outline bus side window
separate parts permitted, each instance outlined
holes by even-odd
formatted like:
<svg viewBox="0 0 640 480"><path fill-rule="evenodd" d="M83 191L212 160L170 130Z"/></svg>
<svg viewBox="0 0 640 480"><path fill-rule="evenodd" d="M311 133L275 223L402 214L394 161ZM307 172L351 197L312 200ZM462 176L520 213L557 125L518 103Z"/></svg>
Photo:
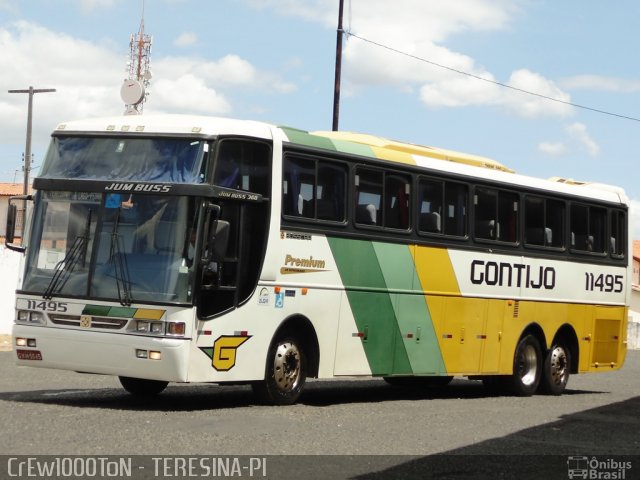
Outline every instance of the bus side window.
<svg viewBox="0 0 640 480"><path fill-rule="evenodd" d="M343 222L345 219L345 207L347 171L345 165L330 162L318 161L317 173L316 206L317 218L321 220L338 221Z"/></svg>
<svg viewBox="0 0 640 480"><path fill-rule="evenodd" d="M475 211L474 212L474 233L476 238L485 239L490 239L494 240L498 238L498 232L499 226L496 221L497 203L497 192L493 190L478 188L475 193L474 200Z"/></svg>
<svg viewBox="0 0 640 480"><path fill-rule="evenodd" d="M626 233L625 228L626 221L625 220L625 213L621 211L612 210L611 213L610 244L610 255L617 257L624 257Z"/></svg>
<svg viewBox="0 0 640 480"><path fill-rule="evenodd" d="M270 197L270 147L265 143L228 139L221 142L218 152L214 172L214 185L258 193L266 197Z"/></svg>
<svg viewBox="0 0 640 480"><path fill-rule="evenodd" d="M426 180L421 179L419 185L420 210L419 217L419 231L429 233L442 233L443 201L443 182Z"/></svg>
<svg viewBox="0 0 640 480"><path fill-rule="evenodd" d="M406 230L409 228L409 210L410 184L407 178L397 175L386 174L385 179L385 210L384 227Z"/></svg>
<svg viewBox="0 0 640 480"><path fill-rule="evenodd" d="M314 217L315 168L315 161L306 159L286 157L284 163L283 196L282 211L284 215L298 216L303 217Z"/></svg>
<svg viewBox="0 0 640 480"><path fill-rule="evenodd" d="M358 168L355 178L356 194L355 223L365 225L382 225L380 212L383 190L383 172L369 169Z"/></svg>

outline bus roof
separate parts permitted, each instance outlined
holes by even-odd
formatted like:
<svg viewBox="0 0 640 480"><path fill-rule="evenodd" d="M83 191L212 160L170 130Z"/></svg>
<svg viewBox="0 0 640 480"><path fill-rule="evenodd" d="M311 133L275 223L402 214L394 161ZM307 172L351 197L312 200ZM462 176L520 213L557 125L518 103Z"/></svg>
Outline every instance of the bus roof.
<svg viewBox="0 0 640 480"><path fill-rule="evenodd" d="M318 132L312 132L312 134L328 138L368 145L374 148L380 149L382 155L384 151L393 152L398 152L411 155L416 155L469 165L481 167L507 172L514 173L513 170L492 159L485 157L429 146L423 146L414 144L398 142L381 137L365 134L346 132L329 132L322 131Z"/></svg>
<svg viewBox="0 0 640 480"><path fill-rule="evenodd" d="M67 132L106 133L122 133L196 135L223 135L228 134L243 135L267 139L271 139L273 127L265 123L253 121L229 119L225 118L191 115L167 114L145 115L130 115L85 119L60 123L56 128L54 133Z"/></svg>
<svg viewBox="0 0 640 480"><path fill-rule="evenodd" d="M434 147L399 142L371 135L347 132L309 132L284 126L278 127L263 122L194 115L162 114L145 114L95 118L60 123L53 134L78 132L87 133L125 133L211 136L224 135L239 135L267 139L284 134L285 139L292 143L426 168L433 170L491 180L516 186L532 187L543 190L619 203L627 204L628 200L622 188L599 184L562 179L557 177L546 180L516 174L513 170L490 158Z"/></svg>
<svg viewBox="0 0 640 480"><path fill-rule="evenodd" d="M516 174L514 170L490 158L433 147L399 142L371 135L347 132L308 132L286 127L280 127L290 142L330 150L359 155L382 160L416 166L467 177L483 178L516 187L529 187L554 193L590 198L608 202L628 204L628 199L622 188L598 183L580 182L554 177L548 180Z"/></svg>

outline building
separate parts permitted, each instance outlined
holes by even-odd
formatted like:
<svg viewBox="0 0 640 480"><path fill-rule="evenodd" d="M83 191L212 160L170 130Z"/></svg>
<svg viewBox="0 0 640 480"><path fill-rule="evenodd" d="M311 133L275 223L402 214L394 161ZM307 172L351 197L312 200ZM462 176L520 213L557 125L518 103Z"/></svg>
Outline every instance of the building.
<svg viewBox="0 0 640 480"><path fill-rule="evenodd" d="M628 348L633 349L640 349L640 240L635 240L633 243L633 273L631 281L632 283L632 289L629 315L628 332L627 338L628 340Z"/></svg>

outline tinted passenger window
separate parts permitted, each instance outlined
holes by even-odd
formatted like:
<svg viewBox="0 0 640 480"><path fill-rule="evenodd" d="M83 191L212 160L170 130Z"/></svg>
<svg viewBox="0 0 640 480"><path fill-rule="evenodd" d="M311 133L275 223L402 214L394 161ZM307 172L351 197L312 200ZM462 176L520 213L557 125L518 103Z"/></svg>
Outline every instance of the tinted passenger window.
<svg viewBox="0 0 640 480"><path fill-rule="evenodd" d="M410 214L410 182L409 177L392 173L372 169L358 168L355 179L356 194L355 215L355 223L362 225L368 225L383 226L396 229L408 230Z"/></svg>
<svg viewBox="0 0 640 480"><path fill-rule="evenodd" d="M611 212L611 226L610 249L611 255L624 258L626 246L626 217L625 212L615 210Z"/></svg>
<svg viewBox="0 0 640 480"><path fill-rule="evenodd" d="M494 240L513 243L517 242L518 212L518 195L514 193L485 188L477 188L474 200L475 208L475 237L481 239Z"/></svg>
<svg viewBox="0 0 640 480"><path fill-rule="evenodd" d="M331 221L345 221L345 207L347 168L342 164L307 158L287 156L284 163L283 192L282 210L284 215Z"/></svg>
<svg viewBox="0 0 640 480"><path fill-rule="evenodd" d="M529 246L534 246L564 248L564 229L565 207L564 202L540 197L528 196L525 201L525 244Z"/></svg>
<svg viewBox="0 0 640 480"><path fill-rule="evenodd" d="M467 186L453 182L446 182L434 180L421 179L419 183L419 230L424 233L441 234L456 236L466 236L466 215L468 192Z"/></svg>
<svg viewBox="0 0 640 480"><path fill-rule="evenodd" d="M580 251L596 253L605 253L605 247L606 217L607 212L605 208L574 204L571 207L570 229L571 239L571 247L576 250Z"/></svg>

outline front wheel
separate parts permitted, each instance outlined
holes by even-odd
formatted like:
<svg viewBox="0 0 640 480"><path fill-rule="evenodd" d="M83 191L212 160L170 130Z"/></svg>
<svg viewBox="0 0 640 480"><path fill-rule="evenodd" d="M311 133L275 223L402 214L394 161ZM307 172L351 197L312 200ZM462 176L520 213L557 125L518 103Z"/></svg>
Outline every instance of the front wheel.
<svg viewBox="0 0 640 480"><path fill-rule="evenodd" d="M153 396L159 394L168 386L168 382L155 380L141 379L121 376L119 379L121 384L126 391L135 396Z"/></svg>
<svg viewBox="0 0 640 480"><path fill-rule="evenodd" d="M255 393L262 402L277 405L289 405L295 403L300 396L306 380L307 370L306 356L301 343L294 337L286 336L276 340L271 346L268 354L264 381L257 382L252 385Z"/></svg>
<svg viewBox="0 0 640 480"><path fill-rule="evenodd" d="M521 339L516 348L514 356L513 374L508 379L509 390L514 394L518 396L531 396L537 389L540 383L542 366L541 351L539 342L535 336L531 335L527 335Z"/></svg>
<svg viewBox="0 0 640 480"><path fill-rule="evenodd" d="M551 395L558 395L562 394L567 385L570 373L570 357L569 350L561 344L554 344L548 352L544 362L540 387L541 392Z"/></svg>

